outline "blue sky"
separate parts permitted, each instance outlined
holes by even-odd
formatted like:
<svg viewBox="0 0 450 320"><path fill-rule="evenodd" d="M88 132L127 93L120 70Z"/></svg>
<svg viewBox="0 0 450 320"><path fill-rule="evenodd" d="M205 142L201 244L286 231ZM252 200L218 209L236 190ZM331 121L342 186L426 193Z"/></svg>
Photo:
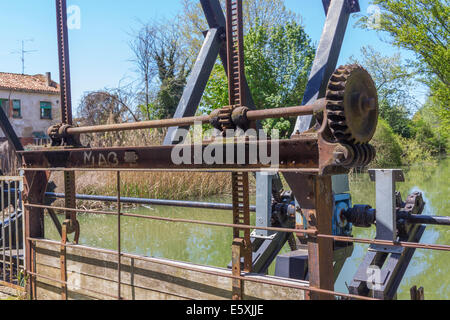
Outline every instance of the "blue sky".
<svg viewBox="0 0 450 320"><path fill-rule="evenodd" d="M132 65L129 61L131 54L128 44L130 31L138 25L137 20L150 21L156 19L169 18L181 10L180 0L68 0L68 5L78 5L81 11L81 29L69 30L73 104L77 106L83 92L117 86L121 80L134 77ZM51 72L54 79L59 80L57 51L55 5L53 0L5 0L0 2L0 71L7 72L21 73L22 67L19 55L12 53L20 49L21 40L33 40L25 43L25 50L37 50L25 56L25 73L32 74ZM361 46L371 45L384 54L391 55L400 50L382 42L376 32L363 30L353 27L356 19L352 17L345 38L339 64L345 64L351 55L359 56ZM316 44L320 40L325 17L321 0L286 0L287 7L302 16L302 21L307 32ZM363 13L367 12L370 0L360 0L361 9ZM400 51L405 58L412 58L410 52ZM425 90L419 98L423 101Z"/></svg>

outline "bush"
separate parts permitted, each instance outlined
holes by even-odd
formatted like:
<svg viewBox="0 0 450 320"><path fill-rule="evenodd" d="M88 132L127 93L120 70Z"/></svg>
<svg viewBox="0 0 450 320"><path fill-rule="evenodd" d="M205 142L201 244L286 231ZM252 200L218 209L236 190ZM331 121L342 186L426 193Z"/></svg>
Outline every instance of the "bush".
<svg viewBox="0 0 450 320"><path fill-rule="evenodd" d="M424 119L424 117L419 114L413 119L412 125L413 137L422 148L425 151L431 153L434 157L446 151L446 143L445 138L440 137L436 132L437 130L432 128L431 124Z"/></svg>
<svg viewBox="0 0 450 320"><path fill-rule="evenodd" d="M372 164L373 167L383 168L392 167L397 167L402 165L402 157L403 151L399 139L387 122L383 119L379 119L378 127L375 135L372 141L373 146L377 149L377 155L375 160Z"/></svg>
<svg viewBox="0 0 450 320"><path fill-rule="evenodd" d="M419 163L435 163L436 159L432 157L432 153L428 150L423 148L423 147L417 140L413 139L408 139L400 137L401 142L403 150L402 161L404 165L409 166Z"/></svg>

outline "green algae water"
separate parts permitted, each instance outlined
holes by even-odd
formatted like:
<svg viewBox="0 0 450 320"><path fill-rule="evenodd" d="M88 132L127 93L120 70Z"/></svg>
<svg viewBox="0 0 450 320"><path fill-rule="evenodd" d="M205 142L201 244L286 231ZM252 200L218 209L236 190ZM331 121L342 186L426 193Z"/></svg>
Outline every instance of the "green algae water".
<svg viewBox="0 0 450 320"><path fill-rule="evenodd" d="M128 217L122 217L122 251L148 256L157 257L225 268L231 260L231 249L232 233L231 229L218 227L189 224L183 224ZM398 299L410 299L409 290L413 285L424 286L426 299L450 299L450 278L448 274L450 263L450 252L417 249L398 291ZM397 188L402 194L404 200L411 192L418 191L423 193L426 204L424 214L446 216L450 215L449 190L450 173L449 168L449 158L436 165L423 165L405 169L406 182L397 184ZM80 214L79 218L81 229L80 244L115 250L117 246L117 217ZM201 220L226 223L232 223L231 212L227 211L149 206L135 209L125 209L122 211L153 216ZM351 184L353 203L375 205L375 185L370 180L367 173L352 176ZM347 293L347 287L367 251L368 245L355 244L354 254L346 262L335 286L336 291ZM442 226L428 226L422 238L421 243L440 244L450 244L450 228ZM365 238L375 238L375 228L366 229L354 228L354 237ZM46 217L46 238L58 240L59 236L49 217ZM231 202L229 198L216 197L204 200L215 202ZM274 266L268 271L273 274ZM254 213L251 222L255 223ZM283 251L288 251L286 246Z"/></svg>

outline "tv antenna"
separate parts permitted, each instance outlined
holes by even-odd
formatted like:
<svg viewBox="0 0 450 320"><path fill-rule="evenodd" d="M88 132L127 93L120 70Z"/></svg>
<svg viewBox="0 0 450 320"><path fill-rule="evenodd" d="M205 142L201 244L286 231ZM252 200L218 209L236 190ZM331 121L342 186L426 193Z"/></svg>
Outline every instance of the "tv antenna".
<svg viewBox="0 0 450 320"><path fill-rule="evenodd" d="M28 54L35 52L37 52L37 50L25 50L25 43L28 42L32 42L35 40L33 39L29 39L27 40L22 40L21 43L21 50L15 51L11 53L13 54L17 54L21 56L22 68L22 74L25 74L25 55Z"/></svg>

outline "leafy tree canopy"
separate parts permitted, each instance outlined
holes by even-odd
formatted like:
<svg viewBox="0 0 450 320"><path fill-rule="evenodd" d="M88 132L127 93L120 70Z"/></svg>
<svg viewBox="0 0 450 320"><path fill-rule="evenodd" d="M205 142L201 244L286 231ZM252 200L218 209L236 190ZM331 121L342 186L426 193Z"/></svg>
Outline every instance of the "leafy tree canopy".
<svg viewBox="0 0 450 320"><path fill-rule="evenodd" d="M373 4L377 6L381 9L381 14L375 24L371 23L369 24L371 17L366 16L361 19L362 26L367 27L371 26L381 31L387 32L391 37L391 42L396 46L410 50L416 53L419 59L418 64L421 71L434 74L446 85L450 85L450 53L448 48L450 13L450 0L373 0Z"/></svg>
<svg viewBox="0 0 450 320"><path fill-rule="evenodd" d="M417 58L415 64L416 70L424 76L423 80L430 88L430 100L438 109L431 109L440 117L440 124L438 131L448 135L450 128L450 55L448 43L450 36L450 0L373 0L372 3L380 8L381 13L373 22L373 16L365 16L361 18L360 25L365 28L374 28L387 33L391 37L387 40L397 46L414 52Z"/></svg>
<svg viewBox="0 0 450 320"><path fill-rule="evenodd" d="M378 92L380 108L380 116L386 120L395 133L407 138L411 137L410 126L410 117L418 107L418 103L411 91L417 86L416 74L412 68L402 60L400 53L390 57L383 55L372 47L368 46L361 49L361 59L360 61L354 57L350 57L350 63L357 63L363 66L371 75L375 83Z"/></svg>
<svg viewBox="0 0 450 320"><path fill-rule="evenodd" d="M244 32L248 33L250 29L254 28L258 25L271 26L291 21L300 21L300 17L285 7L285 0L247 0L243 2L243 8ZM183 38L187 41L190 55L195 59L200 49L204 39L201 33L209 29L199 0L182 0L183 11L180 17L180 23L182 27ZM220 0L222 7L225 13L225 0Z"/></svg>
<svg viewBox="0 0 450 320"><path fill-rule="evenodd" d="M256 26L250 29L245 38L245 63L246 75L256 108L276 108L297 105L301 103L315 53L315 49L312 45L310 39L300 24L294 21L276 25L269 27L256 21ZM200 110L205 113L228 104L227 78L222 64L216 64L211 78L207 86ZM273 128L281 130L281 136L288 136L291 132L295 119L270 119L263 122L265 128L268 133Z"/></svg>

